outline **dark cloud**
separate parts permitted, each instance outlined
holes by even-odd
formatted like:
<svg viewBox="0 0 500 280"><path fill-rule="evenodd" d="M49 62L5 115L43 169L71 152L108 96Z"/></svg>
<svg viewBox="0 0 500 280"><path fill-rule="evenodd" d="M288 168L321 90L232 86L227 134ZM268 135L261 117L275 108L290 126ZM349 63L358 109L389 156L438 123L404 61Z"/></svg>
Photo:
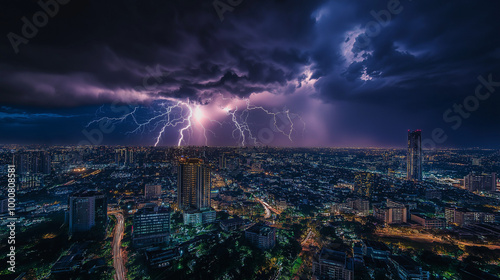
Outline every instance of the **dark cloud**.
<svg viewBox="0 0 500 280"><path fill-rule="evenodd" d="M210 1L157 1L121 0L101 1L83 0L61 5L57 14L47 22L28 43L19 45L19 53L15 54L7 36L11 32L21 35L22 17L26 16L31 22L33 14L42 9L35 1L6 1L0 14L0 33L3 37L0 47L0 103L13 107L51 108L55 111L114 102L127 103L146 103L158 97L188 98L202 103L219 94L244 97L265 92L291 95L305 84L309 78L317 80L310 96L336 108L334 121L327 121L330 139L324 139L325 145L336 144L338 132L369 138L378 144L387 143L402 131L415 127L431 130L435 127L449 125L442 120L442 114L455 103L459 103L476 90L478 76L492 73L495 81L500 79L500 22L497 15L500 2L462 0L450 2L400 0L401 13L394 15L374 33L366 30L375 20L373 14L387 9L388 1L351 1L347 0L299 1L244 1L231 12L226 12L222 23ZM498 98L494 96L463 123L463 130L486 136L500 118L495 106ZM449 145L468 145L472 137L450 140ZM307 69L313 76L305 75Z"/></svg>

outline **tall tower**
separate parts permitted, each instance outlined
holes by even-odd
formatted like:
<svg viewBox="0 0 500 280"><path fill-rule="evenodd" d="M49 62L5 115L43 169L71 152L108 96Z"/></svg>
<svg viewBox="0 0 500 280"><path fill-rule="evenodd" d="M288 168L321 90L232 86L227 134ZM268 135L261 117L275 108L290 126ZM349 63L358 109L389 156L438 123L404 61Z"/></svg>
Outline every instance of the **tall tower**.
<svg viewBox="0 0 500 280"><path fill-rule="evenodd" d="M104 233L107 222L107 202L106 197L104 194L94 191L86 191L82 192L76 193L69 197L69 230L71 234L94 231L94 233Z"/></svg>
<svg viewBox="0 0 500 280"><path fill-rule="evenodd" d="M422 181L422 160L421 137L421 130L417 130L413 131L408 130L408 141L407 164L407 180L411 180Z"/></svg>
<svg viewBox="0 0 500 280"><path fill-rule="evenodd" d="M205 165L201 159L194 158L186 159L184 158L180 160L178 170L178 205L181 210L205 210L210 208L210 173L209 168Z"/></svg>

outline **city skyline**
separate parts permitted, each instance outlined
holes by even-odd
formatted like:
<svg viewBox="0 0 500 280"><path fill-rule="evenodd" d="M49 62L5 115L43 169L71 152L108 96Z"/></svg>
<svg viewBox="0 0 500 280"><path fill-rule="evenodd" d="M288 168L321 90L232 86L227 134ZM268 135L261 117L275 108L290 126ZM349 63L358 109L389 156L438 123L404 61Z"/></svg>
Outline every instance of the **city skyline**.
<svg viewBox="0 0 500 280"><path fill-rule="evenodd" d="M43 0L21 1L1 1L0 19L0 186L0 278L4 280L137 280L176 279L203 280L443 280L500 279L500 71L500 1L326 0Z"/></svg>
<svg viewBox="0 0 500 280"><path fill-rule="evenodd" d="M52 146L29 150L22 147L0 147L0 172L6 188L0 190L0 216L4 226L0 234L7 245L13 235L16 247L2 246L2 279L70 279L79 277L93 279L346 279L408 279L405 275L418 280L441 279L467 279L471 276L488 279L500 276L500 199L500 154L498 150L431 150L421 155L421 168L413 168L419 160L420 130L408 132L408 149L361 149L185 147L136 147L120 148L105 146ZM413 163L406 161L416 148L417 160ZM15 230L9 222L11 213L16 213ZM408 166L421 176L407 177Z"/></svg>
<svg viewBox="0 0 500 280"><path fill-rule="evenodd" d="M154 1L136 6L131 2L77 3L54 0L38 3L11 2L6 5L5 24L0 27L4 37L0 52L4 58L0 81L0 144L69 144L167 146L246 146L259 145L301 147L405 147L403 130L420 128L424 137L440 148L464 148L468 147L499 148L500 132L495 128L500 119L496 104L500 101L496 92L500 79L500 39L495 35L500 25L496 18L497 3L456 1L453 5L406 1L356 2L348 1L268 2L235 1L233 6L220 1L200 1L191 3ZM112 122L107 125L98 122L106 119Z"/></svg>

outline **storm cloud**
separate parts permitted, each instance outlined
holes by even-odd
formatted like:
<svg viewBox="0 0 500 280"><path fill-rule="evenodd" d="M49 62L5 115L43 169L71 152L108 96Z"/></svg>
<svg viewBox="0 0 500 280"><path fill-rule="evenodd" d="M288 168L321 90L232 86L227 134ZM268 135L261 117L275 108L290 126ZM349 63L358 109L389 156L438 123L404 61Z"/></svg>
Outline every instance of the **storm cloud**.
<svg viewBox="0 0 500 280"><path fill-rule="evenodd" d="M282 104L311 120L311 138L317 138L321 126L321 141L298 141L296 145L341 146L352 145L375 146L403 146L406 128L419 128L428 133L438 126L444 128L450 136L446 146L478 146L498 147L497 128L500 119L498 94L494 93L456 129L450 128L453 123L444 121L443 114L455 104L461 104L467 96L474 95L480 76L500 82L500 22L497 15L500 3L489 1L368 1L328 0L318 1L243 1L225 14L222 22L212 1L160 1L150 0L70 1L42 0L38 1L6 1L0 14L0 33L3 37L0 47L0 104L19 110L29 111L35 122L41 110L50 110L55 120L61 115L71 115L68 108L77 108L82 115L92 115L96 107L115 102L127 104L148 104L160 98L190 99L204 105L218 95L246 98L250 96L290 96ZM37 31L31 39L22 32L27 19L32 24L44 6L58 8ZM25 38L22 43L12 44L13 34ZM37 137L17 131L20 139ZM13 115L11 120L21 120L20 115ZM63 125L68 125L70 118L64 118Z"/></svg>

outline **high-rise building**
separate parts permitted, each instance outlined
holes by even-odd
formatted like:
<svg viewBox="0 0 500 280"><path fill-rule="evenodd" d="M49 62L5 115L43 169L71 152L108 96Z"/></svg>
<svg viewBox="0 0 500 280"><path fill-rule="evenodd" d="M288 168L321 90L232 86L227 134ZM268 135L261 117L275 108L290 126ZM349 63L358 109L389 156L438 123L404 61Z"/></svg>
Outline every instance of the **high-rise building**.
<svg viewBox="0 0 500 280"><path fill-rule="evenodd" d="M135 247L140 247L158 245L164 244L168 242L170 234L170 210L166 208L160 207L152 203L151 205L147 205L143 208L138 210L134 215L133 222L133 243Z"/></svg>
<svg viewBox="0 0 500 280"><path fill-rule="evenodd" d="M408 134L408 141L407 164L407 180L411 180L420 181L422 180L422 158L421 135L421 130L410 131L409 129Z"/></svg>
<svg viewBox="0 0 500 280"><path fill-rule="evenodd" d="M18 189L22 190L27 189L32 190L37 189L43 186L43 179L44 175L50 174L51 170L51 156L48 152L42 151L22 151L14 154L13 159L13 163L16 167L19 176L18 183Z"/></svg>
<svg viewBox="0 0 500 280"><path fill-rule="evenodd" d="M25 174L50 174L51 170L51 157L49 153L44 151L25 151L23 152L19 152L14 154L13 162L16 167L18 174L24 175Z"/></svg>
<svg viewBox="0 0 500 280"><path fill-rule="evenodd" d="M145 187L144 193L145 199L158 199L161 195L161 190L162 192L161 185L146 184Z"/></svg>
<svg viewBox="0 0 500 280"><path fill-rule="evenodd" d="M211 182L210 177L210 169L205 165L201 159L193 158L185 159L187 158L182 158L179 163L178 172L178 207L183 210L206 210L210 208L210 186Z"/></svg>
<svg viewBox="0 0 500 280"><path fill-rule="evenodd" d="M353 271L351 267L349 267L349 262L346 253L323 248L319 254L314 258L313 263L313 279L336 279L349 280L353 279Z"/></svg>
<svg viewBox="0 0 500 280"><path fill-rule="evenodd" d="M358 199L353 202L352 208L357 211L358 214L363 216L367 216L369 213L370 208L370 204L368 200Z"/></svg>
<svg viewBox="0 0 500 280"><path fill-rule="evenodd" d="M464 186L468 191L473 192L479 191L494 192L497 190L497 178L496 173L477 175L471 173L464 177Z"/></svg>
<svg viewBox="0 0 500 280"><path fill-rule="evenodd" d="M222 153L219 158L219 168L222 169L226 169L227 165L225 164L227 164L227 160L226 153Z"/></svg>
<svg viewBox="0 0 500 280"><path fill-rule="evenodd" d="M386 205L374 205L373 209L373 213L376 218L383 221L387 224L396 224L407 223L408 217L408 213L407 208L404 204L388 200Z"/></svg>
<svg viewBox="0 0 500 280"><path fill-rule="evenodd" d="M183 211L184 221L185 224L194 225L212 223L215 219L215 211L212 210L210 196L211 185L210 172L208 166L203 163L203 160L195 158L183 158L179 161L178 174L178 207Z"/></svg>
<svg viewBox="0 0 500 280"><path fill-rule="evenodd" d="M484 223L495 222L495 214L476 211L472 211L465 208L461 208L447 207L445 210L445 218L448 225L452 224L457 225L461 227L473 224Z"/></svg>
<svg viewBox="0 0 500 280"><path fill-rule="evenodd" d="M455 223L455 214L456 208L448 207L447 207L445 209L445 219L448 225Z"/></svg>
<svg viewBox="0 0 500 280"><path fill-rule="evenodd" d="M105 195L96 191L84 191L71 195L69 198L69 230L71 234L87 232L91 231L98 234L103 233L107 224L107 200Z"/></svg>
<svg viewBox="0 0 500 280"><path fill-rule="evenodd" d="M135 155L133 150L126 148L122 148L120 149L116 149L115 152L115 163L119 166L130 166L134 164L135 162Z"/></svg>

